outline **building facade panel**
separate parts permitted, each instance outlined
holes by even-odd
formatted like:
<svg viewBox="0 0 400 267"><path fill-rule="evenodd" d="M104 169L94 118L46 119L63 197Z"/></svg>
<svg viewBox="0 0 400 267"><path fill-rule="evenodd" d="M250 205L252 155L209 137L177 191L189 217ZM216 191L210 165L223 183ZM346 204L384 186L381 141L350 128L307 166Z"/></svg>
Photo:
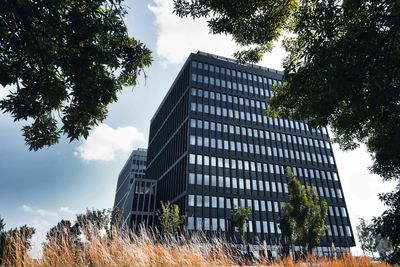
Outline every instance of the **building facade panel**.
<svg viewBox="0 0 400 267"><path fill-rule="evenodd" d="M282 72L251 65L239 65L228 59L200 52L196 54L191 54L160 107L152 119L149 146L152 155L145 178L158 180L157 204L161 201L172 201L179 204L183 212L187 214L186 227L190 230L219 231L232 236L237 236L231 222L231 210L240 206L248 206L252 208L252 220L247 229L248 239L254 242L258 239L271 243L282 239L278 223L282 204L287 199L288 189L288 180L284 173L285 167L290 167L303 185L312 186L319 196L327 200L329 207L327 223L330 227L320 245L329 248L333 243L338 247L349 247L355 245L354 238L332 149L326 128L318 129L309 128L307 121L266 117L265 110L268 106L268 99L273 95L272 86L277 83L281 83Z"/></svg>
<svg viewBox="0 0 400 267"><path fill-rule="evenodd" d="M137 149L132 152L120 173L118 179L114 204L114 208L120 209L122 215L121 222L122 226L130 227L131 229L136 227L141 223L152 226L154 222L155 196L157 183L153 180L148 180L144 179L147 161L147 149Z"/></svg>

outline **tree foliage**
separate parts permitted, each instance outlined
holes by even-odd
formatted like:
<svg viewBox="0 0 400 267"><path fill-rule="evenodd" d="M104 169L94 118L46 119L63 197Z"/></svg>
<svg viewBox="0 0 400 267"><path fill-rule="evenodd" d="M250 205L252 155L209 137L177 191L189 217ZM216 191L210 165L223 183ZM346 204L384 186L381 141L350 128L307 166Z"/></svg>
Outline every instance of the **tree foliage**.
<svg viewBox="0 0 400 267"><path fill-rule="evenodd" d="M362 248L363 253L368 252L372 254L377 251L377 247L379 242L379 239L374 230L374 225L370 223L363 218L360 218L358 223L356 227L357 231L358 238L361 245L361 250Z"/></svg>
<svg viewBox="0 0 400 267"><path fill-rule="evenodd" d="M277 115L307 118L312 126L324 126L329 124L334 131L335 139L343 149L353 149L360 143L365 143L374 160L371 170L386 179L400 178L400 144L397 133L400 129L400 110L398 104L400 100L400 37L399 33L400 11L397 1L326 1L314 0L304 2L295 13L290 29L296 37L286 39L285 47L289 54L284 63L284 84L274 87L275 95L270 101L271 115Z"/></svg>
<svg viewBox="0 0 400 267"><path fill-rule="evenodd" d="M61 242L59 241L65 242L69 245L72 245L79 242L79 236L81 233L78 224L73 224L68 220L61 220L57 225L53 227L48 231L46 235L46 239L51 242Z"/></svg>
<svg viewBox="0 0 400 267"><path fill-rule="evenodd" d="M288 201L282 205L282 214L280 220L280 227L283 235L287 236L292 243L293 244L297 242L303 246L306 252L311 252L313 248L317 246L328 227L325 222L328 206L325 200L320 201L319 197L314 191L312 187L307 187L303 188L299 180L294 176L289 168L287 168L286 173L290 180L288 184Z"/></svg>
<svg viewBox="0 0 400 267"><path fill-rule="evenodd" d="M374 218L373 222L374 222L377 233L384 238L388 238L392 246L392 252L389 256L389 260L394 263L400 264L400 184L398 184L395 190L389 193L383 194L380 195L380 198L384 203L387 208L380 217Z"/></svg>
<svg viewBox="0 0 400 267"><path fill-rule="evenodd" d="M97 238L100 234L100 230L105 229L108 233L110 224L111 216L111 209L101 209L103 210L95 209L87 209L85 213L76 215L76 226L79 230L79 232L85 234L87 238L91 239L89 233L95 235Z"/></svg>
<svg viewBox="0 0 400 267"><path fill-rule="evenodd" d="M87 138L90 129L105 119L107 114L107 106L117 100L117 94L126 86L136 86L138 76L151 62L151 52L139 41L129 36L123 18L126 13L121 0L105 0L83 1L69 0L38 1L24 0L19 1L9 0L1 0L0 19L0 85L5 86L16 86L6 98L0 101L0 108L3 112L10 113L15 121L29 121L30 124L22 128L26 143L31 151L58 143L61 134L65 134L70 141L82 137Z"/></svg>
<svg viewBox="0 0 400 267"><path fill-rule="evenodd" d="M366 144L374 159L371 171L387 179L400 178L400 143L396 135L400 130L400 109L398 104L400 100L400 10L398 1L388 0L345 1L323 0L281 1L256 0L250 1L206 0L175 0L175 13L180 16L205 17L209 18L209 27L212 33L228 33L233 35L235 41L240 44L261 47L283 35L284 39L283 44L288 54L284 62L284 83L274 87L275 94L269 101L269 116L288 116L298 119L307 119L313 127L330 125L335 135L335 139L343 149L353 149L361 143ZM235 56L239 60L244 59L252 61L259 60L261 54L266 50L260 49L256 56L242 57L240 53Z"/></svg>
<svg viewBox="0 0 400 267"><path fill-rule="evenodd" d="M250 207L239 207L239 208L232 210L232 213L233 225L238 228L242 244L246 244L245 232L248 222L251 218L251 216L252 212Z"/></svg>
<svg viewBox="0 0 400 267"><path fill-rule="evenodd" d="M160 223L163 232L167 234L175 234L179 232L181 226L184 222L186 218L186 216L184 215L180 215L180 210L178 205L176 204L172 204L169 202L163 203L165 202L161 202L161 209L157 210L156 214Z"/></svg>
<svg viewBox="0 0 400 267"><path fill-rule="evenodd" d="M122 212L120 208L116 207L111 210L110 218L110 222L111 226L117 228L118 230L121 226L122 222Z"/></svg>
<svg viewBox="0 0 400 267"><path fill-rule="evenodd" d="M174 13L181 17L191 17L195 18L204 17L208 18L208 25L212 34L231 34L233 39L240 45L245 47L235 53L236 58L241 62L249 61L252 62L258 62L262 57L263 53L271 50L274 41L278 40L283 28L287 23L290 16L297 7L298 0L249 0L245 1L239 0L174 0Z"/></svg>

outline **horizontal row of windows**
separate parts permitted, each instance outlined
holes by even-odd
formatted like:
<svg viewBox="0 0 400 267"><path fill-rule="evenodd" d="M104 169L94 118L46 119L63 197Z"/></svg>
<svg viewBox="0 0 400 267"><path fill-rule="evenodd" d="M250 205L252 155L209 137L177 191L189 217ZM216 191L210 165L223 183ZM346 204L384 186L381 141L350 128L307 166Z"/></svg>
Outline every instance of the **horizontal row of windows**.
<svg viewBox="0 0 400 267"><path fill-rule="evenodd" d="M194 195L188 194L188 205L191 207L220 208L218 209L235 209L239 207L250 207L254 211L260 211L264 212L266 211L271 212L280 213L281 209L281 206L284 202L262 200L253 199L249 199L229 198L213 196L203 195ZM333 217L347 217L347 213L344 207L333 206L329 206L329 215Z"/></svg>
<svg viewBox="0 0 400 267"><path fill-rule="evenodd" d="M221 187L246 190L262 191L283 193L288 193L287 183L283 183L271 181L265 181L253 179L254 180L241 178L232 177L211 175L204 174L199 174L189 173L189 185L201 185L208 186Z"/></svg>
<svg viewBox="0 0 400 267"><path fill-rule="evenodd" d="M145 156L141 158L143 158L143 160L142 160L135 158L132 160L132 164L137 165L143 165L145 166L147 162L146 159L147 157Z"/></svg>
<svg viewBox="0 0 400 267"><path fill-rule="evenodd" d="M189 173L189 185L209 186L216 187L237 189L263 192L267 192L288 193L288 187L287 183L283 182L276 181L267 181L252 179L248 179L232 177L211 175L205 174L199 174ZM343 197L341 190L338 188L330 188L325 186L321 186L311 185L316 193L321 197L325 197L342 199Z"/></svg>
<svg viewBox="0 0 400 267"><path fill-rule="evenodd" d="M222 93L195 88L191 88L191 95L201 97L205 99L216 100L215 102L217 101L221 101L221 103L225 102L229 103L243 106L249 108L256 108L265 110L267 107L267 103L262 101L246 98L235 96L229 95Z"/></svg>
<svg viewBox="0 0 400 267"><path fill-rule="evenodd" d="M313 147L319 147L324 148L331 149L331 144L327 141L309 138L289 134L274 132L270 131L261 129L246 127L236 125L219 123L211 121L206 120L194 119L190 119L190 127L199 129L208 130L215 133L219 132L228 134L245 136L250 137L263 139L286 143L290 143Z"/></svg>
<svg viewBox="0 0 400 267"><path fill-rule="evenodd" d="M191 94L194 96L202 97L206 99L221 101L221 104L217 105L222 107L223 102L231 103L243 106L249 108L255 108L260 109L260 114L264 114L267 107L267 103L262 101L246 98L239 97L216 92L199 89L195 88L191 88ZM287 129L306 131L317 132L318 134L322 134L327 135L326 127L322 127L321 130L319 129L310 128L307 123L300 121L288 119L278 118L269 118L274 121L269 123L272 125L288 128ZM222 109L222 113L224 112ZM218 115L218 108L217 113Z"/></svg>
<svg viewBox="0 0 400 267"><path fill-rule="evenodd" d="M260 155L278 158L282 159L302 161L302 163L311 163L328 164L334 165L334 161L332 156L318 153L301 151L283 148L279 148L267 146L259 145L250 143L242 142L238 142L206 137L200 136L190 135L190 145L194 146L201 147L216 149L220 149L225 151L238 152Z"/></svg>
<svg viewBox="0 0 400 267"><path fill-rule="evenodd" d="M230 169L235 169L263 173L280 174L285 175L284 166L280 165L249 161L245 160L224 158L204 155L194 154L189 154L189 163L194 165L201 166L207 166L223 168ZM301 177L323 179L333 180L338 181L338 177L336 172L326 171L322 170L310 169L298 167L290 167L295 175L296 176Z"/></svg>
<svg viewBox="0 0 400 267"><path fill-rule="evenodd" d="M262 97L268 97L273 96L272 86L270 84L269 88L265 83L261 83L257 84L253 83L253 85L244 80L226 79L223 77L216 77L213 75L204 75L192 73L191 78L193 82L201 83L207 85L224 88L238 92L251 95ZM279 80L274 83L281 83Z"/></svg>
<svg viewBox="0 0 400 267"><path fill-rule="evenodd" d="M142 171L146 169L146 165L143 165L133 164L131 165L132 171L140 171L138 172Z"/></svg>
<svg viewBox="0 0 400 267"><path fill-rule="evenodd" d="M263 126L274 126L285 127L285 120L281 119L274 118L268 117L261 112L256 114L250 112L240 111L228 108L217 106L191 102L191 111L200 113L204 114L208 114L215 115L215 117L220 117L224 119L228 118L238 122L246 123L257 123ZM301 131L306 132L308 128L307 124L303 124L307 126ZM299 127L299 130L303 128ZM310 132L316 132L314 130ZM287 128L290 129L291 127Z"/></svg>
<svg viewBox="0 0 400 267"><path fill-rule="evenodd" d="M190 230L218 231L226 231L226 223L225 219L221 218L210 218L196 217L190 216L187 220L187 228ZM264 233L265 234L281 234L280 226L279 223L264 221L255 220L257 221L250 221L246 226L245 231L252 233L254 227L256 233L260 234ZM351 237L352 236L349 225L344 227L342 226L332 225L327 231L327 236L332 236L332 232L331 229L333 229L333 236ZM239 231L236 227L234 231Z"/></svg>
<svg viewBox="0 0 400 267"><path fill-rule="evenodd" d="M215 66L211 64L204 63L195 61L192 61L192 68L211 72L212 73L221 73L219 74L240 78L238 79L252 80L256 82L272 85L278 83L282 83L278 80L266 77L264 77L250 73L243 72L238 70L232 69L227 68L219 66Z"/></svg>

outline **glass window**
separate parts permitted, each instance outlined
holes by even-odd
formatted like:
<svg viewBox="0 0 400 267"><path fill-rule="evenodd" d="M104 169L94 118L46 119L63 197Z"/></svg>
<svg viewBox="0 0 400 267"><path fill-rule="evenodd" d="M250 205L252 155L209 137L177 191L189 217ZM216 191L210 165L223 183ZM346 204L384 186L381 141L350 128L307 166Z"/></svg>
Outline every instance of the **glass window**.
<svg viewBox="0 0 400 267"><path fill-rule="evenodd" d="M230 188L230 177L225 177L225 186L228 188Z"/></svg>
<svg viewBox="0 0 400 267"><path fill-rule="evenodd" d="M202 207L202 195L197 195L196 198L196 206L198 207Z"/></svg>
<svg viewBox="0 0 400 267"><path fill-rule="evenodd" d="M275 229L274 224L273 222L270 222L270 233L273 233L271 234L275 233Z"/></svg>
<svg viewBox="0 0 400 267"><path fill-rule="evenodd" d="M197 165L202 165L203 164L202 161L202 155L197 155Z"/></svg>
<svg viewBox="0 0 400 267"><path fill-rule="evenodd" d="M226 201L226 207L227 209L231 209L231 199L227 198Z"/></svg>
<svg viewBox="0 0 400 267"><path fill-rule="evenodd" d="M212 227L211 229L214 231L216 231L218 228L218 219L216 218L212 218L211 222L213 223L211 223Z"/></svg>
<svg viewBox="0 0 400 267"><path fill-rule="evenodd" d="M276 192L276 183L275 182L271 182L272 192Z"/></svg>
<svg viewBox="0 0 400 267"><path fill-rule="evenodd" d="M193 173L189 173L189 184L195 184L195 174Z"/></svg>
<svg viewBox="0 0 400 267"><path fill-rule="evenodd" d="M219 219L220 226L220 230L223 231L225 231L225 220L221 218L222 219Z"/></svg>
<svg viewBox="0 0 400 267"><path fill-rule="evenodd" d="M190 125L192 128L196 128L196 120L195 119L191 119L190 124Z"/></svg>
<svg viewBox="0 0 400 267"><path fill-rule="evenodd" d="M196 145L196 137L192 135L190 137L190 145Z"/></svg>
<svg viewBox="0 0 400 267"><path fill-rule="evenodd" d="M275 212L279 212L279 203L278 202L274 202L274 210Z"/></svg>
<svg viewBox="0 0 400 267"><path fill-rule="evenodd" d="M267 204L268 212L272 212L273 211L272 208L272 202L271 201L267 201Z"/></svg>
<svg viewBox="0 0 400 267"><path fill-rule="evenodd" d="M190 206L194 206L194 195L188 195L188 205Z"/></svg>
<svg viewBox="0 0 400 267"><path fill-rule="evenodd" d="M197 179L196 184L198 185L202 185L202 174L197 174L196 176L197 178L196 181Z"/></svg>
<svg viewBox="0 0 400 267"><path fill-rule="evenodd" d="M202 230L203 224L202 219L203 218L200 217L196 218L196 229L198 230Z"/></svg>
<svg viewBox="0 0 400 267"><path fill-rule="evenodd" d="M196 156L195 154L190 154L189 159L190 164L195 164L195 160Z"/></svg>
<svg viewBox="0 0 400 267"><path fill-rule="evenodd" d="M236 189L237 187L237 178L233 177L232 180L232 187Z"/></svg>
<svg viewBox="0 0 400 267"><path fill-rule="evenodd" d="M204 177L204 185L208 186L210 183L210 179L209 175L204 175L203 179Z"/></svg>
<svg viewBox="0 0 400 267"><path fill-rule="evenodd" d="M224 206L224 197L219 197L219 208L222 208L223 210Z"/></svg>
<svg viewBox="0 0 400 267"><path fill-rule="evenodd" d="M349 226L344 227L346 228L346 235L349 237L353 236L351 235L351 231Z"/></svg>
<svg viewBox="0 0 400 267"><path fill-rule="evenodd" d="M210 230L210 219L208 218L204 218L204 230Z"/></svg>
<svg viewBox="0 0 400 267"><path fill-rule="evenodd" d="M204 207L209 207L210 205L210 197L208 196L204 196Z"/></svg>
<svg viewBox="0 0 400 267"><path fill-rule="evenodd" d="M188 217L188 228L187 226L188 230L194 230L194 217Z"/></svg>
<svg viewBox="0 0 400 267"><path fill-rule="evenodd" d="M244 189L244 180L241 178L239 178L239 189Z"/></svg>
<svg viewBox="0 0 400 267"><path fill-rule="evenodd" d="M217 197L212 196L214 197L211 198L212 202L212 208L217 208Z"/></svg>
<svg viewBox="0 0 400 267"><path fill-rule="evenodd" d="M212 175L211 178L211 185L213 186L217 186L217 179L215 175Z"/></svg>
<svg viewBox="0 0 400 267"><path fill-rule="evenodd" d="M224 177L223 176L219 176L218 179L218 186L220 187L224 187Z"/></svg>

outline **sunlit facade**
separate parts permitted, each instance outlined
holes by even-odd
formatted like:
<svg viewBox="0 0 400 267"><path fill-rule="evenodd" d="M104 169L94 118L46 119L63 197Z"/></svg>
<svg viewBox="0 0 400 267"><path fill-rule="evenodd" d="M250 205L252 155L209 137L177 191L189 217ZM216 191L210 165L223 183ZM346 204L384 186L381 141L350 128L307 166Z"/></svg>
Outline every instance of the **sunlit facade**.
<svg viewBox="0 0 400 267"><path fill-rule="evenodd" d="M183 212L187 215L186 228L190 231L198 229L208 232L218 232L237 239L238 234L232 226L231 210L241 206L249 206L252 210L252 219L247 228L247 239L254 243L262 241L272 246L284 242L278 224L282 204L288 197L288 179L284 174L285 167L289 166L304 185L312 186L322 199L326 199L329 206L327 222L329 226L317 252L326 254L333 244L339 250L345 250L355 245L354 238L334 156L326 128L318 129L310 128L305 121L267 117L265 113L269 99L272 95L272 85L281 82L282 72L253 65L238 65L233 60L200 52L190 55L156 113L151 121L146 179L157 180L157 194L156 209L160 206L160 201L170 201L178 204Z"/></svg>

